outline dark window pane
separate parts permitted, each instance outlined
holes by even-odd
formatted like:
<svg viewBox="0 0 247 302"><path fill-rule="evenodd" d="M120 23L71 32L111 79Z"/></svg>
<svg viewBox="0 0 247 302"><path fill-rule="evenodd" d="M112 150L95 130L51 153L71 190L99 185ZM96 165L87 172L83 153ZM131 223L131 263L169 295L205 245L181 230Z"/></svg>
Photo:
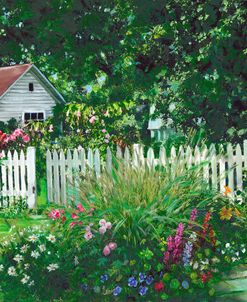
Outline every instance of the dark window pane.
<svg viewBox="0 0 247 302"><path fill-rule="evenodd" d="M25 113L24 115L24 119L25 121L30 120L30 113Z"/></svg>
<svg viewBox="0 0 247 302"><path fill-rule="evenodd" d="M38 113L38 120L43 120L44 118L44 114L42 113Z"/></svg>
<svg viewBox="0 0 247 302"><path fill-rule="evenodd" d="M33 83L29 83L29 91L34 91L34 87Z"/></svg>
<svg viewBox="0 0 247 302"><path fill-rule="evenodd" d="M31 118L32 120L36 120L37 118L37 113L31 113Z"/></svg>

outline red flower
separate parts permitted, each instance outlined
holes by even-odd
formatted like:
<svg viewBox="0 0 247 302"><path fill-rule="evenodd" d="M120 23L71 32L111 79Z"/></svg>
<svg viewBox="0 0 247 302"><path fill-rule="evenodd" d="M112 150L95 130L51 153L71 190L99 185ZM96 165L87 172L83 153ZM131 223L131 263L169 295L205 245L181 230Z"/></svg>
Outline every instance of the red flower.
<svg viewBox="0 0 247 302"><path fill-rule="evenodd" d="M157 282L154 286L155 291L160 292L164 290L164 285L162 281L158 281L160 282Z"/></svg>

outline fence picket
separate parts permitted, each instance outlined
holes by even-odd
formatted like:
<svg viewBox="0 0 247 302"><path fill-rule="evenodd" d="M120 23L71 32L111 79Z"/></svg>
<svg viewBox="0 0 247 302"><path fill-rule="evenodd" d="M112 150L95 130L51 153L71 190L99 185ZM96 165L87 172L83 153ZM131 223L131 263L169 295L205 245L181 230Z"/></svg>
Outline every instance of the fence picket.
<svg viewBox="0 0 247 302"><path fill-rule="evenodd" d="M33 147L28 147L27 150L27 157L26 161L27 171L27 186L28 198L27 200L29 209L30 208L34 208L36 205L36 163L35 148Z"/></svg>
<svg viewBox="0 0 247 302"><path fill-rule="evenodd" d="M154 152L152 148L149 148L147 154L147 164L149 168L153 168L154 166Z"/></svg>
<svg viewBox="0 0 247 302"><path fill-rule="evenodd" d="M247 140L244 140L244 146L243 144L244 148L243 151L244 161L244 166L246 171L247 169Z"/></svg>
<svg viewBox="0 0 247 302"><path fill-rule="evenodd" d="M20 183L21 185L21 195L23 198L27 196L27 192L26 175L26 171L25 167L26 167L25 155L23 151L23 149L20 154L20 173L21 179Z"/></svg>
<svg viewBox="0 0 247 302"><path fill-rule="evenodd" d="M189 145L186 150L186 158L187 166L189 169L192 165L193 158L192 153L192 151Z"/></svg>
<svg viewBox="0 0 247 302"><path fill-rule="evenodd" d="M55 187L54 194L54 199L55 203L61 204L60 203L60 183L59 185L60 180L59 167L58 154L56 150L54 151L53 152L53 157L54 175L54 189Z"/></svg>
<svg viewBox="0 0 247 302"><path fill-rule="evenodd" d="M47 197L49 202L53 202L53 190L52 173L52 161L51 154L50 150L47 150L46 157L46 168L47 174L46 172L47 178ZM23 166L24 165L21 165L21 171ZM20 183L23 183L23 177L20 178L22 178L22 182Z"/></svg>
<svg viewBox="0 0 247 302"><path fill-rule="evenodd" d="M118 145L117 144L117 148L116 157L118 159L122 159L122 150L120 146Z"/></svg>
<svg viewBox="0 0 247 302"><path fill-rule="evenodd" d="M93 152L91 148L89 148L88 151L88 157L87 160L88 158L87 164L88 162L88 167L92 170L94 166L94 159Z"/></svg>
<svg viewBox="0 0 247 302"><path fill-rule="evenodd" d="M16 196L20 196L20 185L19 168L19 163L18 154L16 150L14 152L13 158L14 174L14 195Z"/></svg>
<svg viewBox="0 0 247 302"><path fill-rule="evenodd" d="M63 151L64 150L61 150L59 155L60 165L60 169L61 187L61 204L65 205L66 203L67 198L66 193L66 166L65 155Z"/></svg>
<svg viewBox="0 0 247 302"><path fill-rule="evenodd" d="M228 170L228 175L227 173L228 179L228 185L233 192L234 184L234 172L233 165L234 167L233 152L232 144L228 143L227 148L227 154Z"/></svg>
<svg viewBox="0 0 247 302"><path fill-rule="evenodd" d="M225 164L225 157L223 151L224 153L224 149L222 145L220 145L219 163L219 172L220 186L220 190L223 194L224 190L224 186L226 185Z"/></svg>
<svg viewBox="0 0 247 302"><path fill-rule="evenodd" d="M10 151L9 150L7 154L8 160L8 171L7 169L8 175L8 196L13 197L14 193L13 188L13 166L12 155Z"/></svg>
<svg viewBox="0 0 247 302"><path fill-rule="evenodd" d="M128 166L130 163L130 152L127 146L125 147L124 156L124 161L126 166Z"/></svg>
<svg viewBox="0 0 247 302"><path fill-rule="evenodd" d="M3 206L6 206L7 187L7 161L5 160L5 161L1 167L2 177L2 194L1 194L3 198ZM5 152L3 150L3 157L5 158L6 156Z"/></svg>
<svg viewBox="0 0 247 302"><path fill-rule="evenodd" d="M212 172L212 187L216 189L217 189L217 157L216 152L215 145L212 144L210 147L211 166Z"/></svg>
<svg viewBox="0 0 247 302"><path fill-rule="evenodd" d="M243 178L242 171L242 153L241 148L239 144L237 144L236 151L236 171L237 189L242 190L243 186L242 179Z"/></svg>
<svg viewBox="0 0 247 302"><path fill-rule="evenodd" d="M107 147L106 162L106 169L108 173L111 173L112 171L112 154L110 148L111 147Z"/></svg>
<svg viewBox="0 0 247 302"><path fill-rule="evenodd" d="M94 155L95 171L97 177L101 176L100 175L101 170L100 157L99 149L97 148L95 151Z"/></svg>
<svg viewBox="0 0 247 302"><path fill-rule="evenodd" d="M81 171L83 174L84 176L86 173L86 157L85 150L86 149L82 148L79 153L79 159L81 166Z"/></svg>
<svg viewBox="0 0 247 302"><path fill-rule="evenodd" d="M208 154L208 149L206 145L204 145L202 151L201 158L201 162L203 162L203 175L206 182L209 182L209 171Z"/></svg>

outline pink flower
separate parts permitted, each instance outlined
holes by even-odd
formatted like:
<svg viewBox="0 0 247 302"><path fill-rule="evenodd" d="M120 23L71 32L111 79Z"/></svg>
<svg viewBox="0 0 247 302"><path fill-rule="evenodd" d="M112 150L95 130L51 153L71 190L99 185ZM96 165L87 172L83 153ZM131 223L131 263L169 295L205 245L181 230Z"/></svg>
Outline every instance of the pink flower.
<svg viewBox="0 0 247 302"><path fill-rule="evenodd" d="M77 207L80 212L84 212L85 210L82 205L83 204L78 204Z"/></svg>
<svg viewBox="0 0 247 302"><path fill-rule="evenodd" d="M109 111L108 110L104 113L105 114L103 115L108 117L109 115Z"/></svg>
<svg viewBox="0 0 247 302"><path fill-rule="evenodd" d="M11 134L8 139L11 141L16 141L16 136L13 134Z"/></svg>
<svg viewBox="0 0 247 302"><path fill-rule="evenodd" d="M20 136L24 134L23 130L19 128L15 129L15 131L13 133L14 136Z"/></svg>
<svg viewBox="0 0 247 302"><path fill-rule="evenodd" d="M74 219L78 219L80 217L78 216L74 213L73 212L71 216L73 220Z"/></svg>
<svg viewBox="0 0 247 302"><path fill-rule="evenodd" d="M105 225L105 226L107 229L111 229L112 225L111 222L107 222Z"/></svg>
<svg viewBox="0 0 247 302"><path fill-rule="evenodd" d="M69 225L71 229L72 228L78 223L75 221L73 223L72 221Z"/></svg>
<svg viewBox="0 0 247 302"><path fill-rule="evenodd" d="M90 123L93 124L94 124L94 123L96 119L95 115L94 117L93 115L89 120Z"/></svg>
<svg viewBox="0 0 247 302"><path fill-rule="evenodd" d="M3 152L0 152L0 159L3 159L4 157L4 156Z"/></svg>
<svg viewBox="0 0 247 302"><path fill-rule="evenodd" d="M61 214L59 210L57 209L53 210L48 214L48 218L49 217L54 220L59 219L61 216Z"/></svg>
<svg viewBox="0 0 247 302"><path fill-rule="evenodd" d="M85 227L86 232L90 232L91 231L91 227L90 226L86 226L86 229Z"/></svg>
<svg viewBox="0 0 247 302"><path fill-rule="evenodd" d="M85 233L84 237L88 242L93 236L93 235L91 231L89 231Z"/></svg>
<svg viewBox="0 0 247 302"><path fill-rule="evenodd" d="M30 140L30 139L29 135L25 134L27 135L23 135L22 138L22 139L24 143L28 143Z"/></svg>
<svg viewBox="0 0 247 302"><path fill-rule="evenodd" d="M107 139L104 140L105 143L109 143L109 140Z"/></svg>
<svg viewBox="0 0 247 302"><path fill-rule="evenodd" d="M106 220L105 219L101 219L99 222L100 227L101 226L105 226L106 224Z"/></svg>
<svg viewBox="0 0 247 302"><path fill-rule="evenodd" d="M110 255L111 251L110 247L107 245L106 245L103 250L103 255L106 256Z"/></svg>
<svg viewBox="0 0 247 302"><path fill-rule="evenodd" d="M169 260L170 254L167 250L164 254L164 261L166 264Z"/></svg>
<svg viewBox="0 0 247 302"><path fill-rule="evenodd" d="M81 113L79 109L76 114L78 118L81 117Z"/></svg>
<svg viewBox="0 0 247 302"><path fill-rule="evenodd" d="M110 138L110 134L108 132L105 136L105 138L108 138L106 139Z"/></svg>
<svg viewBox="0 0 247 302"><path fill-rule="evenodd" d="M106 231L106 227L105 226L101 226L99 229L99 233L103 235Z"/></svg>
<svg viewBox="0 0 247 302"><path fill-rule="evenodd" d="M105 133L108 131L106 129L102 129L102 132Z"/></svg>
<svg viewBox="0 0 247 302"><path fill-rule="evenodd" d="M110 242L109 245L108 245L111 250L115 250L117 248L117 244L112 242Z"/></svg>

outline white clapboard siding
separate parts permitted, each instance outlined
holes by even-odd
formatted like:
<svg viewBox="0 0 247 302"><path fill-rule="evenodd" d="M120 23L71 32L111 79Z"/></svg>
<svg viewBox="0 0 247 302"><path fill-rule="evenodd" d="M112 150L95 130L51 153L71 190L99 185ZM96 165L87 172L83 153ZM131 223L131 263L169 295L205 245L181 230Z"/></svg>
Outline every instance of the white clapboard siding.
<svg viewBox="0 0 247 302"><path fill-rule="evenodd" d="M6 155L4 152L5 158L3 163L0 167L0 181L1 185L0 192L0 200L2 206L7 206L7 204L13 200L18 200L19 196L27 199L27 203L29 208L34 208L36 205L36 169L35 148L29 147L25 155L22 150L19 155L16 151L12 152L8 151Z"/></svg>
<svg viewBox="0 0 247 302"><path fill-rule="evenodd" d="M206 146L191 148L190 146L186 147L180 146L178 150L172 147L169 158L167 155L167 150L163 147L160 148L158 158L155 158L155 153L153 149L149 147L145 158L143 146L135 144L130 148L127 147L123 149L118 147L116 153L116 158L122 161L124 166L129 166L135 168L140 168L146 166L153 169L159 165L171 171L174 178L177 171L188 169L196 165L200 165L204 178L212 188L217 189L223 192L227 184L232 190L243 189L243 167L247 168L247 141L244 141L243 148L240 145L234 146L228 143L225 151L223 146L219 146L219 151L216 151L216 147L213 143L208 150ZM90 149L86 150L82 148L70 151L65 154L61 149L60 155L55 151L51 152L47 150L47 180L48 200L60 204L65 204L69 201L68 191L72 191L73 197L76 197L76 177L79 171L85 175L92 171L98 178L104 169L111 174L113 166L113 153L108 146L105 158L101 155L98 149L94 150Z"/></svg>
<svg viewBox="0 0 247 302"><path fill-rule="evenodd" d="M39 78L35 74L32 70L30 70L18 80L0 100L0 120L5 122L14 117L17 120L21 120L24 112L44 112L46 117L52 116L52 108L55 106L56 100L49 90ZM34 91L30 92L29 89L29 83L33 83L34 87Z"/></svg>

